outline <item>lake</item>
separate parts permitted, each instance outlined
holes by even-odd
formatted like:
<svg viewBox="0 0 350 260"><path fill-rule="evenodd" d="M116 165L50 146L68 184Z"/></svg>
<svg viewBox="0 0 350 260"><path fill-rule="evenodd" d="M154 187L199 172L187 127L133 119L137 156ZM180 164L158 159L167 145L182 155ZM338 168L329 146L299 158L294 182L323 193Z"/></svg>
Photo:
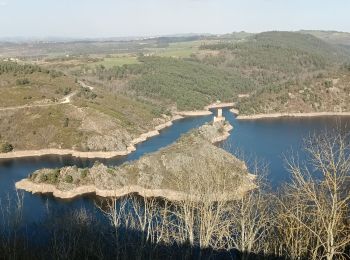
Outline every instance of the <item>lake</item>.
<svg viewBox="0 0 350 260"><path fill-rule="evenodd" d="M313 133L336 128L346 129L350 122L350 117L285 118L248 121L238 121L228 110L224 110L224 115L234 128L229 138L219 145L233 153L240 151L250 158L257 158L267 163L269 167L269 173L267 177L274 188L288 181L288 172L284 166L284 156L288 157L291 150L300 154L300 159L304 156L302 149L303 139ZM16 182L26 177L35 170L46 167L55 168L71 165L76 165L80 167L89 167L97 160L93 159L82 159L69 156L45 156L41 157L0 160L0 198L3 206L9 198L12 199L16 197L15 186ZM214 116L204 116L183 119L175 122L173 126L162 131L160 135L150 139L137 146L137 151L122 158L98 160L109 165L119 165L127 161L135 160L145 154L153 152L174 142L183 134L212 120ZM47 210L64 210L84 208L94 210L93 196L85 196L70 200L56 199L49 195L35 195L25 192L24 200L23 217L27 224L39 222L45 217Z"/></svg>

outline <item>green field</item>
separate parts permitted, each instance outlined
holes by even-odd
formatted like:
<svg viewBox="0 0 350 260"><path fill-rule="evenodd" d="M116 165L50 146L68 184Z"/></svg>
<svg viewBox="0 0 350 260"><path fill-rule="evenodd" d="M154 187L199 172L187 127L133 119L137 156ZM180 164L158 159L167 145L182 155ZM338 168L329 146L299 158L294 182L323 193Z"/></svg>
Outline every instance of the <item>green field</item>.
<svg viewBox="0 0 350 260"><path fill-rule="evenodd" d="M107 68L110 68L115 66L119 66L126 65L135 64L139 63L137 59L137 56L131 56L127 55L129 56L117 56L104 58L104 60L102 61L91 63L90 66L97 66L102 65Z"/></svg>
<svg viewBox="0 0 350 260"><path fill-rule="evenodd" d="M147 49L150 53L157 56L166 57L170 57L183 58L190 57L190 55L198 51L199 48L203 42L204 41L192 41L188 42L184 42L170 43L168 47L162 48L151 48Z"/></svg>

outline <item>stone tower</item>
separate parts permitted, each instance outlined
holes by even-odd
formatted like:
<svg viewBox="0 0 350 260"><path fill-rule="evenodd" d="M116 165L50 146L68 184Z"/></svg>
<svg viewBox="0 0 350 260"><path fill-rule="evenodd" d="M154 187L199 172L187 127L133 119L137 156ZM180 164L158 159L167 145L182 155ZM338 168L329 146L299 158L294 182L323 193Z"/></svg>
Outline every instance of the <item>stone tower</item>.
<svg viewBox="0 0 350 260"><path fill-rule="evenodd" d="M214 122L224 121L225 119L222 114L222 109L220 108L218 108L217 112L217 116L214 117Z"/></svg>

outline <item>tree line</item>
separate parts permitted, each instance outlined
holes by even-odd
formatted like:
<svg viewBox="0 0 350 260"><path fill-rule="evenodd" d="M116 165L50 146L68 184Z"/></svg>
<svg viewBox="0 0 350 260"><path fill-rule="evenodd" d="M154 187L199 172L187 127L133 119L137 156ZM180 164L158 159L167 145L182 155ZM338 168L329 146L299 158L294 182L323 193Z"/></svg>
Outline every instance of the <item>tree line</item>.
<svg viewBox="0 0 350 260"><path fill-rule="evenodd" d="M60 71L52 70L43 68L37 65L29 64L20 64L16 62L12 62L9 61L5 62L0 62L0 75L3 74L8 73L12 73L17 76L18 75L25 75L32 74L36 72L44 73L48 74L53 78L59 77L65 75Z"/></svg>

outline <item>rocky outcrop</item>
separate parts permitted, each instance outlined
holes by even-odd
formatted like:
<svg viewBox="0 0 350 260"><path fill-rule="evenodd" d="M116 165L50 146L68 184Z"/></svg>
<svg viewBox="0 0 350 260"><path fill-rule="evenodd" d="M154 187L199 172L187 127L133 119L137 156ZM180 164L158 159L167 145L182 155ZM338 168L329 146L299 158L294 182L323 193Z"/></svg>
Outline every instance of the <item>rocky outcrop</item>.
<svg viewBox="0 0 350 260"><path fill-rule="evenodd" d="M182 119L184 117L177 115L172 117L170 121L158 125L152 130L146 133L141 134L140 136L131 140L128 146L123 143L118 142L119 139L113 136L103 136L93 137L89 140L94 146L97 149L96 144L100 144L99 150L86 152L70 149L55 149L55 148L36 150L30 150L14 151L7 153L0 153L0 159L20 158L25 157L29 157L49 155L72 155L73 157L86 158L103 158L107 159L119 156L124 156L130 154L136 150L136 145L143 142L152 137L159 135L160 131L168 127L172 126L174 121ZM102 147L107 151L101 151ZM108 147L107 142L112 146Z"/></svg>
<svg viewBox="0 0 350 260"><path fill-rule="evenodd" d="M35 172L28 178L16 183L16 187L35 193L51 193L55 196L62 198L69 198L88 193L95 193L100 196L123 196L130 193L138 193L143 196L165 197L170 200L181 200L188 196L194 199L200 199L200 191L213 189L209 194L215 199L236 199L255 187L254 181L247 169L246 165L231 154L212 144L228 136L228 131L233 128L226 122L218 122L211 125L205 125L181 137L177 142L154 153L144 156L136 161L126 163L118 167L108 167L97 162L91 169L80 169L76 167L65 167L61 169L42 169Z"/></svg>

